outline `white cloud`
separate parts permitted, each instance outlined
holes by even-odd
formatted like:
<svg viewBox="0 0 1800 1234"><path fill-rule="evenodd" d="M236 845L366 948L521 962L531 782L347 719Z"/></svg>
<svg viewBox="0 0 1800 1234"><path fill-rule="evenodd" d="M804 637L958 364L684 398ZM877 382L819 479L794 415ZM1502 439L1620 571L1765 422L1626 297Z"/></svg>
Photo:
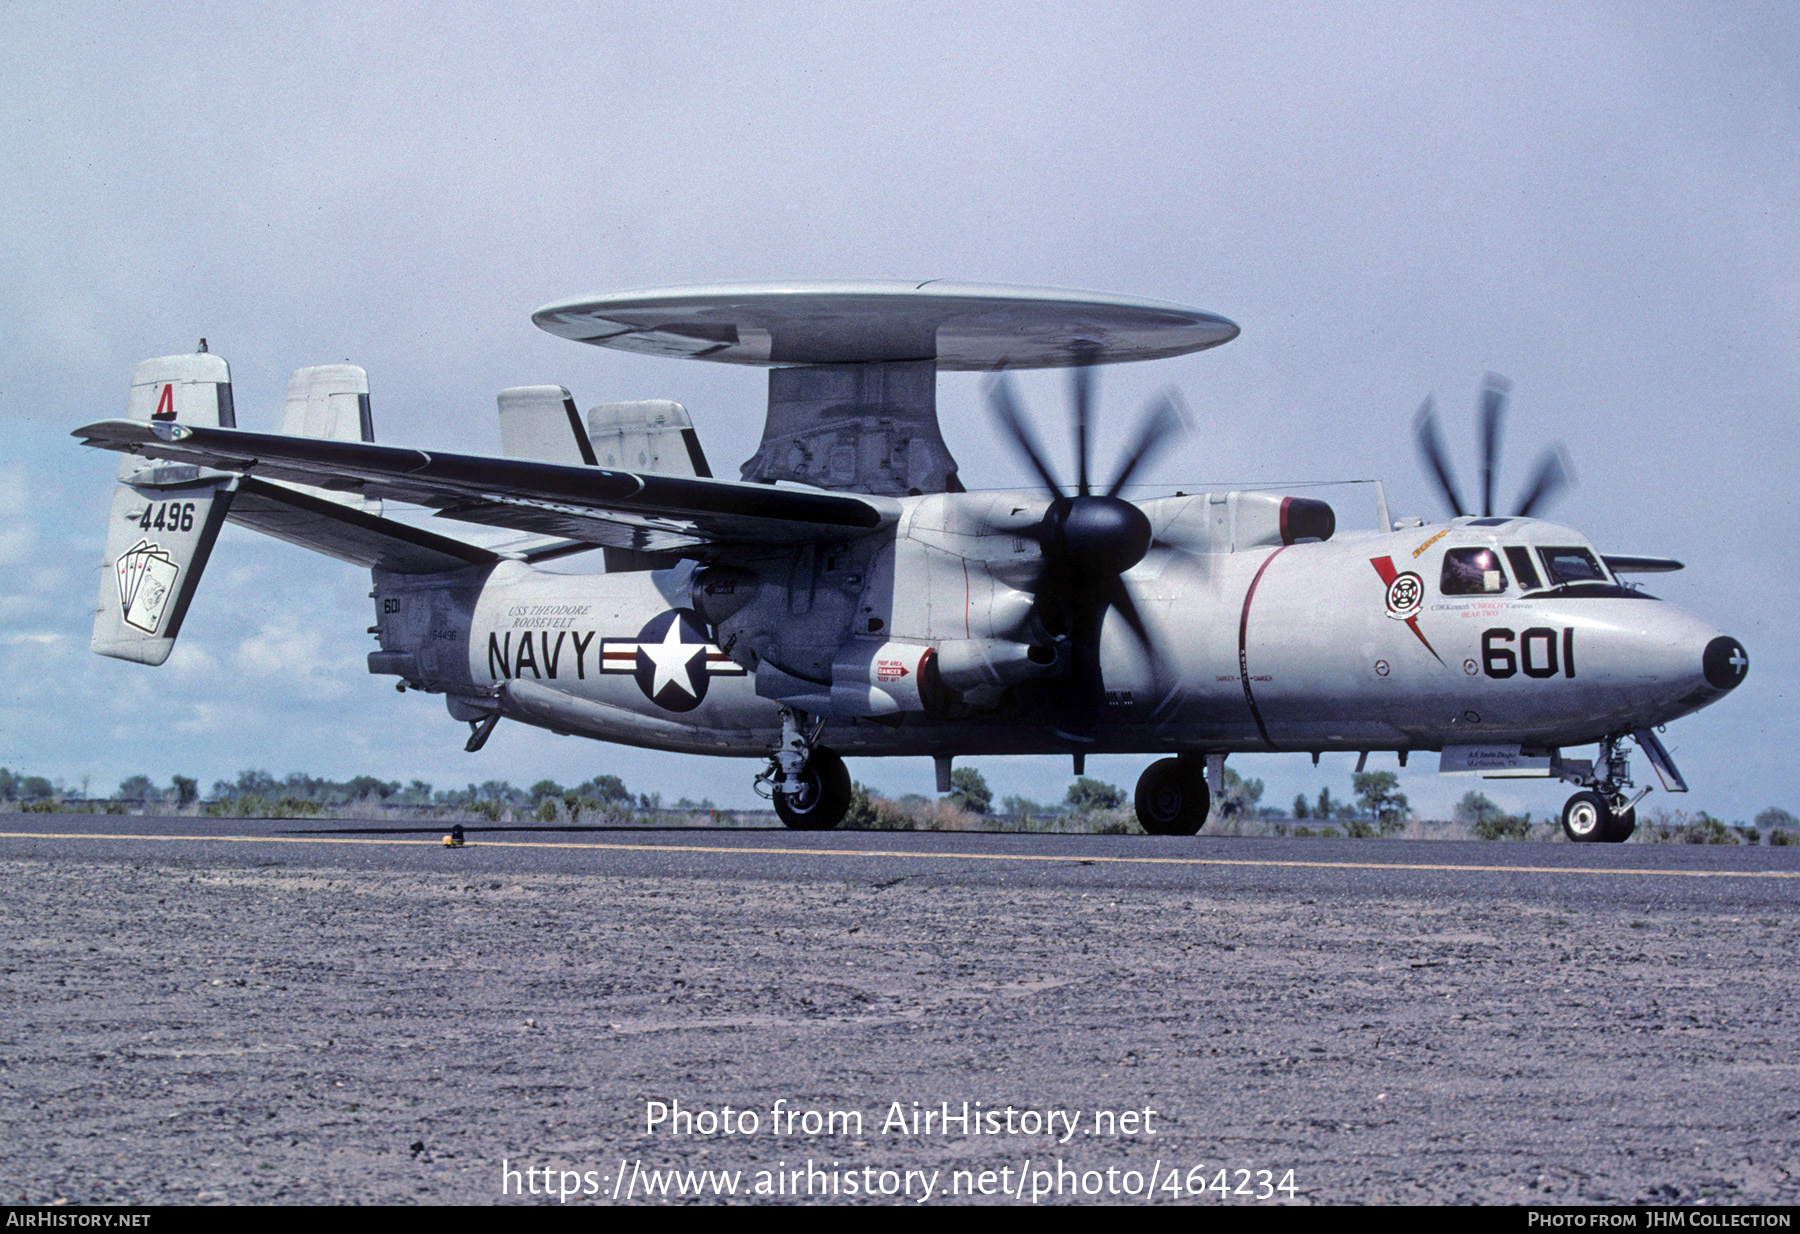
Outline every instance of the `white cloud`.
<svg viewBox="0 0 1800 1234"><path fill-rule="evenodd" d="M24 465L15 464L0 468L0 565L12 565L29 559L37 541L37 524L31 516L31 502L28 475Z"/></svg>
<svg viewBox="0 0 1800 1234"><path fill-rule="evenodd" d="M325 653L325 640L317 629L269 622L257 634L240 642L231 657L232 666L246 676L279 683L282 687L309 701L319 701L342 698L349 692L345 678L358 667L353 660L331 657Z"/></svg>

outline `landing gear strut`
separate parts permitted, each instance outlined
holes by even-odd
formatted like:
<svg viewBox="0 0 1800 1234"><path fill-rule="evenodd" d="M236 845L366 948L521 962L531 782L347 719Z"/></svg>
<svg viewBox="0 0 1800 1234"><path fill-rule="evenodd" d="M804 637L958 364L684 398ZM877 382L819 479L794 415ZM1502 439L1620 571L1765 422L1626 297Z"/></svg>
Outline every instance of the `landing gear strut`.
<svg viewBox="0 0 1800 1234"><path fill-rule="evenodd" d="M783 723L782 745L772 757L768 769L757 778L758 785L769 783L776 814L789 829L821 831L835 828L848 813L852 798L852 782L846 765L836 752L815 742L824 724L818 721L807 732L804 713L785 708L781 712Z"/></svg>
<svg viewBox="0 0 1800 1234"><path fill-rule="evenodd" d="M1609 736L1600 742L1599 754L1590 774L1576 776L1565 773L1565 777L1586 787L1568 798L1562 813L1562 825L1568 840L1580 843L1593 842L1622 843L1634 833L1636 825L1635 805L1648 791L1647 787L1627 799L1625 791L1632 786L1628 757L1620 747L1621 736Z"/></svg>
<svg viewBox="0 0 1800 1234"><path fill-rule="evenodd" d="M1211 796L1206 780L1204 762L1198 759L1165 758L1153 763L1142 773L1136 789L1135 804L1138 820L1146 832L1153 835L1194 835L1202 828L1209 814Z"/></svg>

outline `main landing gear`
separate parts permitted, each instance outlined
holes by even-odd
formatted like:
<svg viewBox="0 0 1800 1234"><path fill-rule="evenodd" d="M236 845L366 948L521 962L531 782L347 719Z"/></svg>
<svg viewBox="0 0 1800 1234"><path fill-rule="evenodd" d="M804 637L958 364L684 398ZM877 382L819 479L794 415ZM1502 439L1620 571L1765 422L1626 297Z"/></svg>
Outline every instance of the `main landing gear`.
<svg viewBox="0 0 1800 1234"><path fill-rule="evenodd" d="M1210 811L1210 793L1206 780L1204 760L1199 759L1165 758L1151 764L1141 775L1135 792L1135 804L1138 820L1146 832L1153 835L1195 835L1204 824Z"/></svg>
<svg viewBox="0 0 1800 1234"><path fill-rule="evenodd" d="M805 713L782 708L783 727L782 744L757 782L770 784L774 808L784 825L790 829L818 831L833 829L847 816L852 800L852 781L842 757L828 747L814 743L823 726L822 720L808 732L804 729Z"/></svg>
<svg viewBox="0 0 1800 1234"><path fill-rule="evenodd" d="M1562 825L1568 840L1579 843L1623 843L1634 833L1636 825L1635 805L1649 789L1644 789L1628 799L1624 791L1632 786L1628 758L1620 746L1621 737L1603 739L1591 775L1565 776L1586 787L1568 798L1562 813Z"/></svg>

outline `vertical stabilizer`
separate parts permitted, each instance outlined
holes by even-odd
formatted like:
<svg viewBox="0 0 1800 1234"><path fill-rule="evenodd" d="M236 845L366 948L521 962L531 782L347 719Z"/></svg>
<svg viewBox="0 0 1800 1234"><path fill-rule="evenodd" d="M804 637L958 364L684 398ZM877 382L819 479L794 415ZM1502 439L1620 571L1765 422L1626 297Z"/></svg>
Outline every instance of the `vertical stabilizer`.
<svg viewBox="0 0 1800 1234"><path fill-rule="evenodd" d="M670 400L642 400L598 405L588 410L588 431L599 466L641 473L708 478L712 475L686 408Z"/></svg>
<svg viewBox="0 0 1800 1234"><path fill-rule="evenodd" d="M288 435L337 440L372 442L374 437L366 371L357 365L334 364L295 369L290 378L281 431Z"/></svg>
<svg viewBox="0 0 1800 1234"><path fill-rule="evenodd" d="M291 373L281 430L286 435L352 442L374 442L374 433L366 370L350 363L303 367ZM288 482L284 487L378 516L382 508L380 501L363 497L360 493Z"/></svg>
<svg viewBox="0 0 1800 1234"><path fill-rule="evenodd" d="M597 460L572 396L566 388L559 386L528 386L503 389L498 396L502 451L506 457L570 465L595 465Z"/></svg>
<svg viewBox="0 0 1800 1234"><path fill-rule="evenodd" d="M121 460L108 527L91 647L98 654L154 665L162 664L169 655L237 485L236 478L186 464L172 464L126 455ZM221 356L204 353L145 360L133 372L127 416L138 420L236 427L228 366Z"/></svg>

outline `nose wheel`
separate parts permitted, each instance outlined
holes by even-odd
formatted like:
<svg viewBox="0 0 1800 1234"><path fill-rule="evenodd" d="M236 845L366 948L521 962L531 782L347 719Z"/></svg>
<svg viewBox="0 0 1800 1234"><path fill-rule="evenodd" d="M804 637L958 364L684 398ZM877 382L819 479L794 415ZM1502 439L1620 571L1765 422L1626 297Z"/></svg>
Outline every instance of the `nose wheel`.
<svg viewBox="0 0 1800 1234"><path fill-rule="evenodd" d="M1565 834L1570 841L1580 843L1622 843L1634 833L1636 824L1635 806L1625 806L1622 801L1614 803L1598 792L1585 790L1571 795L1563 808L1562 823Z"/></svg>

